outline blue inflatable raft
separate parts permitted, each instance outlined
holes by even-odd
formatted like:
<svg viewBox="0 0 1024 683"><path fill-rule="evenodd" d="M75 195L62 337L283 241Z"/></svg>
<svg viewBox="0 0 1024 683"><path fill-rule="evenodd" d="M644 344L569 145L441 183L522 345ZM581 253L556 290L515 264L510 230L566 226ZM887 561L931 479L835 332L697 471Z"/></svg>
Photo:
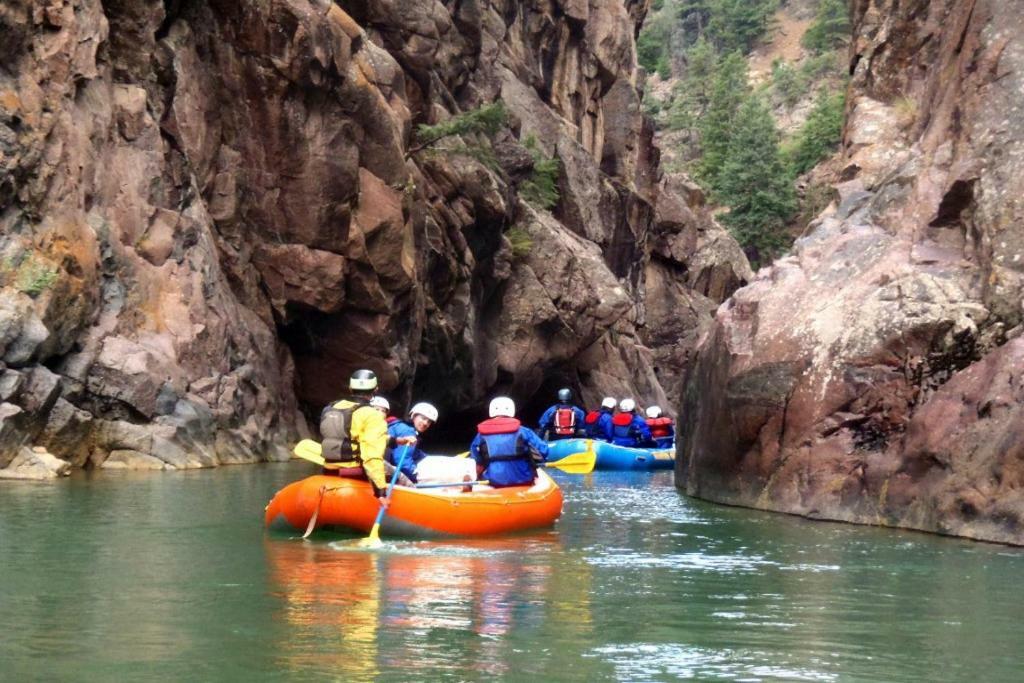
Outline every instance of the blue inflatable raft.
<svg viewBox="0 0 1024 683"><path fill-rule="evenodd" d="M593 449L595 456L595 470L649 470L670 469L674 467L675 448L645 448L620 446L604 441L580 438L574 438L548 442L549 449L548 462L555 462L566 457Z"/></svg>

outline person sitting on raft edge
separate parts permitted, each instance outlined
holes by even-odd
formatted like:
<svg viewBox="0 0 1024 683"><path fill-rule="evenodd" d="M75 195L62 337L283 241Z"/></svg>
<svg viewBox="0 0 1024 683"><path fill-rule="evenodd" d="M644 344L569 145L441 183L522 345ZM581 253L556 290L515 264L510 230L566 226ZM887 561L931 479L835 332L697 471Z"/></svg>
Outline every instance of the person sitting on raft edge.
<svg viewBox="0 0 1024 683"><path fill-rule="evenodd" d="M548 445L529 429L522 426L519 420L515 418L515 402L510 398L501 396L491 400L489 407L489 419L478 424L478 433L470 445L470 454L477 464L478 478L487 480L493 488L530 485L535 481L537 462L546 460L549 452Z"/></svg>
<svg viewBox="0 0 1024 683"><path fill-rule="evenodd" d="M650 431L645 420L635 412L636 408L635 400L626 397L619 404L620 412L613 417L613 436L612 443L622 446L632 447L653 445Z"/></svg>
<svg viewBox="0 0 1024 683"><path fill-rule="evenodd" d="M368 480L381 504L386 506L386 484L384 454L388 439L386 421L382 412L369 404L378 385L376 374L367 369L359 369L352 374L349 381L351 396L329 404L323 410L320 417L320 429L322 440L322 454L326 463L337 466L324 469L324 473L348 478Z"/></svg>
<svg viewBox="0 0 1024 683"><path fill-rule="evenodd" d="M675 437L674 422L671 417L663 414L661 408L655 404L646 409L646 423L650 431L652 437L659 447L671 447Z"/></svg>
<svg viewBox="0 0 1024 683"><path fill-rule="evenodd" d="M538 433L542 439L549 441L573 438L582 430L585 416L584 410L570 403L573 394L569 388L561 388L557 394L558 402L548 408L542 415L538 424Z"/></svg>
<svg viewBox="0 0 1024 683"><path fill-rule="evenodd" d="M612 397L605 397L602 401L600 408L594 410L587 414L584 420L584 424L587 438L606 441L610 442L613 437L613 413L617 403L616 399Z"/></svg>
<svg viewBox="0 0 1024 683"><path fill-rule="evenodd" d="M386 422L389 426L398 420L398 418L389 414L390 410L390 403L384 396L374 396L370 402L371 406L381 411L385 417Z"/></svg>
<svg viewBox="0 0 1024 683"><path fill-rule="evenodd" d="M417 445L421 435L433 425L438 419L438 410L431 403L419 402L412 406L407 420L399 420L391 423L388 427L388 447L384 460L393 466L397 459L398 446L406 445L412 449L403 460L401 468L401 476L399 482L403 485L412 485L418 482L416 471L417 465L426 455Z"/></svg>

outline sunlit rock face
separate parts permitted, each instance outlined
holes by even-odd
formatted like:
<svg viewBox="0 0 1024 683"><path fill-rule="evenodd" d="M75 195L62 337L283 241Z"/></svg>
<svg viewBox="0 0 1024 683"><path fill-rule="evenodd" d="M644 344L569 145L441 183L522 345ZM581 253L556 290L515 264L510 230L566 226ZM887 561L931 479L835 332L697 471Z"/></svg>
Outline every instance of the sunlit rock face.
<svg viewBox="0 0 1024 683"><path fill-rule="evenodd" d="M1024 115L1020 106L1024 83L1024 2L946 2L925 3L855 2L855 34L849 55L852 79L834 202L796 244L790 255L758 273L753 282L720 306L699 351L682 404L683 424L676 483L690 493L709 499L814 517L905 527L1018 544L1024 543L1024 309Z"/></svg>
<svg viewBox="0 0 1024 683"><path fill-rule="evenodd" d="M661 178L649 123L638 112L642 74L636 69L634 37L648 3L622 0L422 2L293 0L12 2L0 6L0 461L1 468L32 444L78 466L188 468L287 456L286 446L306 431L306 414L340 394L352 369L371 366L398 407L411 398L434 400L447 416L473 412L496 392L510 392L530 412L550 399L549 390L566 383L588 404L608 393L661 403L678 394L681 366L715 305L751 276L746 261L704 211L697 196ZM416 150L415 125L434 124L497 99L506 103L510 124L492 140L496 167L453 152ZM534 162L523 143L532 135L543 154L559 159L559 202L547 211L521 201L518 190Z"/></svg>

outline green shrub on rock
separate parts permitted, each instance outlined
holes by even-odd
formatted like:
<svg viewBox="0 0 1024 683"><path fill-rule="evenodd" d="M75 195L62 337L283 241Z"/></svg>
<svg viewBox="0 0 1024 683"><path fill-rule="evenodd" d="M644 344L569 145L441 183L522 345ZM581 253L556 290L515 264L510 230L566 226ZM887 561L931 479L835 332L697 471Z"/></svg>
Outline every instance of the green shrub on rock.
<svg viewBox="0 0 1024 683"><path fill-rule="evenodd" d="M558 181L560 170L560 164L557 156L547 157L541 149L535 137L529 136L522 142L533 158L534 165L531 175L519 185L519 193L523 200L540 209L549 209L556 205L560 196L558 186Z"/></svg>

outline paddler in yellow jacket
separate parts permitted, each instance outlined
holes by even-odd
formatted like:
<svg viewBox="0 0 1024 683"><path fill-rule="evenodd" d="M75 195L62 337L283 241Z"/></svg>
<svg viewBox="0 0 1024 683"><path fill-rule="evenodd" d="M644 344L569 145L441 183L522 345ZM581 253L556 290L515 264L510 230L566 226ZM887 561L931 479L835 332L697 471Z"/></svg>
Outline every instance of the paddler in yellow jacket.
<svg viewBox="0 0 1024 683"><path fill-rule="evenodd" d="M320 428L322 439L322 454L326 462L325 473L356 479L368 479L372 485L376 497L385 505L386 481L384 455L388 440L387 423L383 413L369 404L378 385L377 377L371 370L361 369L353 373L349 382L351 397L334 402L325 407L320 417Z"/></svg>

